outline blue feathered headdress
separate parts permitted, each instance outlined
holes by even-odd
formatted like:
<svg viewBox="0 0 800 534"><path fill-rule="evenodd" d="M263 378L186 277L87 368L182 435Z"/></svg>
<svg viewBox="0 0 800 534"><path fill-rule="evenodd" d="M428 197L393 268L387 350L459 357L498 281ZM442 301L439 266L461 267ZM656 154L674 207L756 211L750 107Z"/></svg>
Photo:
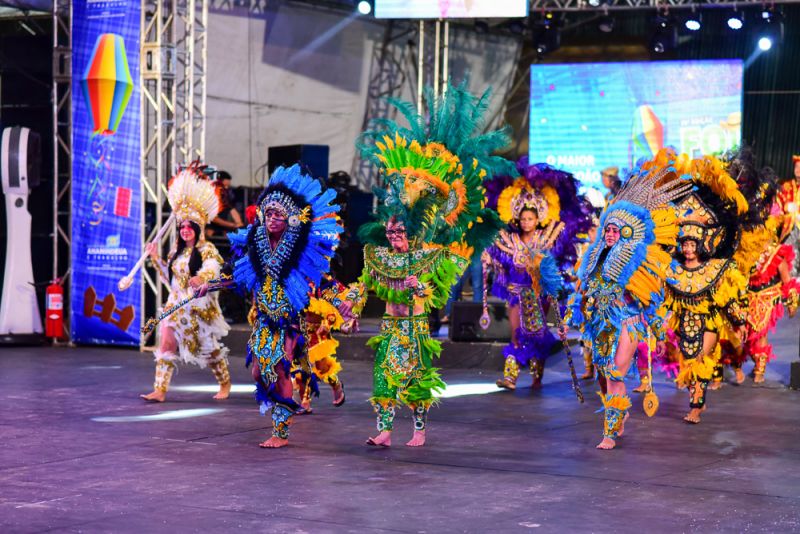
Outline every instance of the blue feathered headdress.
<svg viewBox="0 0 800 534"><path fill-rule="evenodd" d="M301 171L298 164L288 168L280 167L274 171L267 186L258 199L255 221L245 229L228 234L235 260L233 274L238 285L249 292L258 290L268 276L281 282L287 297L296 313L302 310L308 305L310 284L318 285L323 275L329 271L331 258L339 242L339 237L343 229L336 214L341 207L332 203L337 193L332 189L323 190L319 182ZM286 216L287 226L276 247L272 249L264 222L264 215L268 209L278 210Z"/></svg>

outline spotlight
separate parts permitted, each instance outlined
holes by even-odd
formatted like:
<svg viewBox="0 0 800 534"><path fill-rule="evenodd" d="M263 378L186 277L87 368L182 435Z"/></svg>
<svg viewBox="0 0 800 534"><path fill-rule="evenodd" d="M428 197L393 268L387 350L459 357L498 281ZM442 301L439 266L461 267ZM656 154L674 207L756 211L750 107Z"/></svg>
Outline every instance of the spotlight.
<svg viewBox="0 0 800 534"><path fill-rule="evenodd" d="M730 13L727 19L727 26L732 30L739 31L744 25L744 13L735 10Z"/></svg>
<svg viewBox="0 0 800 534"><path fill-rule="evenodd" d="M614 26L614 18L608 15L603 15L599 20L597 24L597 28L604 33L612 33Z"/></svg>
<svg viewBox="0 0 800 534"><path fill-rule="evenodd" d="M766 51L779 44L783 38L784 28L781 12L767 11L762 12L761 20L758 22L755 34L757 39L757 45L760 50ZM764 17L765 12L769 15Z"/></svg>
<svg viewBox="0 0 800 534"><path fill-rule="evenodd" d="M587 0L588 5L591 7L599 7L607 3L607 0Z"/></svg>
<svg viewBox="0 0 800 534"><path fill-rule="evenodd" d="M560 19L555 17L552 12L547 12L542 20L536 20L533 24L533 45L539 56L553 52L559 48L561 39L560 30Z"/></svg>
<svg viewBox="0 0 800 534"><path fill-rule="evenodd" d="M369 15L372 10L372 6L370 2L366 0L362 0L358 2L357 7L358 12L362 15Z"/></svg>
<svg viewBox="0 0 800 534"><path fill-rule="evenodd" d="M673 23L671 19L667 16L658 15L655 20L655 31L650 43L651 50L656 53L660 54L677 47L678 35L677 28Z"/></svg>
<svg viewBox="0 0 800 534"><path fill-rule="evenodd" d="M688 15L684 23L686 29L690 31L699 31L702 26L702 17L700 12L693 12L689 15Z"/></svg>

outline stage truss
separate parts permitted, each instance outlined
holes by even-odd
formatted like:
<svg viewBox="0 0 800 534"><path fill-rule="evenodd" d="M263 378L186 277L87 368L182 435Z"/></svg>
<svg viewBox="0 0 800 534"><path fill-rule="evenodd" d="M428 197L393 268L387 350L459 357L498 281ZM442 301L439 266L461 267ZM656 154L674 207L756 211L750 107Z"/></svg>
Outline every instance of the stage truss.
<svg viewBox="0 0 800 534"><path fill-rule="evenodd" d="M798 0L781 0L764 2L764 0L738 0L734 1L726 0L609 0L598 6L592 6L585 0L531 0L529 11L530 15L540 12L593 12L668 9L694 9L717 8L741 8L750 5L770 6L776 4L787 4L798 3Z"/></svg>
<svg viewBox="0 0 800 534"><path fill-rule="evenodd" d="M72 16L72 5L70 0L55 0L53 4L52 22L53 26L52 103L53 137L53 165L52 238L53 257L52 262L52 280L61 279L65 289L63 303L69 303L68 286L66 282L70 273L69 263L71 255L71 208L72 148L72 112L71 108L72 96L72 68L71 64L72 34L71 22ZM66 250L67 266L59 265L59 250ZM65 336L70 336L69 317L65 312L64 317ZM53 344L58 341L54 337Z"/></svg>
<svg viewBox="0 0 800 534"><path fill-rule="evenodd" d="M141 152L142 220L146 220L145 208L149 203L154 207L153 223L148 231L143 232L142 248L152 240L169 215L169 207L166 201L166 182L179 165L187 164L196 159L203 161L205 150L208 3L204 0L143 0L142 6L141 43ZM141 287L141 325L165 302L168 292L152 266L142 270L144 282ZM151 335L149 345L145 339L140 340L140 349L153 349L157 340ZM174 241L174 228L164 234L168 242Z"/></svg>

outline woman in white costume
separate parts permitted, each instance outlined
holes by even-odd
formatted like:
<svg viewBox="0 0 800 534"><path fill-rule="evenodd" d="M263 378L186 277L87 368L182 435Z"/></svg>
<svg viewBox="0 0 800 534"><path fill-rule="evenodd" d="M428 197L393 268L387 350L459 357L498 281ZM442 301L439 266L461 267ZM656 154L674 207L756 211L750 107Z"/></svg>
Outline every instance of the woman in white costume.
<svg viewBox="0 0 800 534"><path fill-rule="evenodd" d="M170 293L165 307L169 307L194 294L197 288L210 280L219 278L223 262L215 246L204 239L204 226L219 213L220 200L213 184L204 178L197 162L181 170L169 181L168 199L177 223L178 236L167 259L159 258L157 242L148 244L147 251L163 283L168 285ZM141 396L144 400L163 403L177 362L193 363L203 368L210 367L219 385L219 390L214 399L226 399L230 393L231 383L227 358L228 349L219 342L228 333L229 327L222 316L216 293L210 293L194 300L166 318L159 325L159 348L154 352L156 363L154 389L151 393Z"/></svg>

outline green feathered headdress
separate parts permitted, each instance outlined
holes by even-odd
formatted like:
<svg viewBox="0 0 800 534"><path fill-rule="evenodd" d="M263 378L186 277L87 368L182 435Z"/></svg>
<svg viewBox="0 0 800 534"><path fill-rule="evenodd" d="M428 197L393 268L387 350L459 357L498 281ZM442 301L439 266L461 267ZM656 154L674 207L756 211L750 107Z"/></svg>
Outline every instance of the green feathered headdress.
<svg viewBox="0 0 800 534"><path fill-rule="evenodd" d="M382 119L373 122L378 128L363 133L359 141L361 153L380 167L384 187L373 189L379 202L375 214L376 221L364 225L358 230L362 241L387 246L383 226L392 217L404 222L408 236L418 244L427 243L446 245L460 243L479 251L491 244L502 223L494 211L486 208L483 181L499 173L513 172L514 163L493 153L510 143L508 128L481 133L489 100L489 90L478 98L468 93L465 81L455 87L450 84L442 97L434 98L431 89L427 89L429 121L417 112L411 103L393 99L388 100L405 118L411 126L402 128L396 121Z"/></svg>

